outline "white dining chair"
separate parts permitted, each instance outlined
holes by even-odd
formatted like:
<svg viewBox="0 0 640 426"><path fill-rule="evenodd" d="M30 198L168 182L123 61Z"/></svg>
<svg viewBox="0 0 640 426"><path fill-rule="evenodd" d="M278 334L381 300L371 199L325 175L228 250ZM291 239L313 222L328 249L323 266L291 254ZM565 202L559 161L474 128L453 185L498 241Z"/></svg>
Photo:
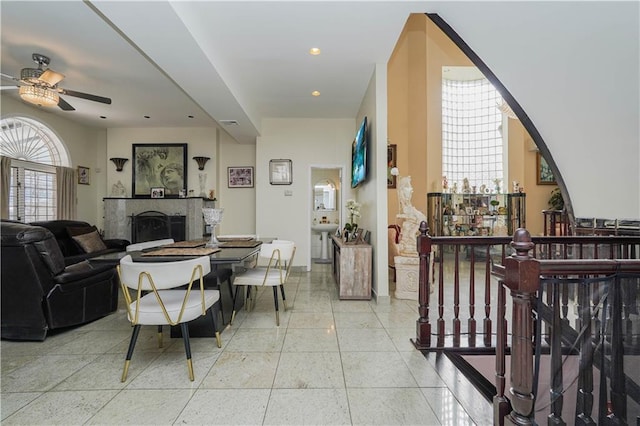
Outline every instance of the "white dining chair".
<svg viewBox="0 0 640 426"><path fill-rule="evenodd" d="M161 346L161 325L180 325L186 354L189 378L193 382L194 377L189 338L188 322L204 315L220 298L219 290L205 289L203 277L211 270L209 255L187 260L168 262L134 262L129 254L121 259L117 269L126 303L128 318L132 325L133 329L121 381L126 380L131 359L141 325L154 325L159 327L159 337ZM221 347L220 333L216 329L214 316L211 312L211 320L216 339L217 347Z"/></svg>
<svg viewBox="0 0 640 426"><path fill-rule="evenodd" d="M234 309L231 318L232 325L236 312L236 301L239 286L247 286L246 297L250 298L251 291L252 287L272 287L273 291L276 319L276 325L280 326L278 295L278 286L280 289L284 310L287 311L286 299L284 285L287 281L289 277L296 248L294 241L275 240L271 243L263 243L260 248L259 259L266 263L266 266L257 266L244 272L235 277L232 284L236 286L233 298L233 303ZM250 300L246 300L245 303L250 303Z"/></svg>

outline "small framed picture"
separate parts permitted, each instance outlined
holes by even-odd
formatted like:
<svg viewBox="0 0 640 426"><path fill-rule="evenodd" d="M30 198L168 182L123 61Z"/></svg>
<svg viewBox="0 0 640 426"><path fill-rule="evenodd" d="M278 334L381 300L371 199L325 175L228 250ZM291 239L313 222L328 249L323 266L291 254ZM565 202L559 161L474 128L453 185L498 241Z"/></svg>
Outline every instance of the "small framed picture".
<svg viewBox="0 0 640 426"><path fill-rule="evenodd" d="M269 167L270 185L292 185L292 160L288 159L272 159L269 163Z"/></svg>
<svg viewBox="0 0 640 426"><path fill-rule="evenodd" d="M539 151L536 155L537 163L537 168L536 166L537 174L537 185L557 185L555 178L551 169L547 162Z"/></svg>
<svg viewBox="0 0 640 426"><path fill-rule="evenodd" d="M397 166L397 144L391 144L387 146L387 188L396 188L396 184L397 176L392 175L391 172L392 169Z"/></svg>
<svg viewBox="0 0 640 426"><path fill-rule="evenodd" d="M163 187L153 187L152 189L151 187L150 196L152 198L164 198L165 196L165 188Z"/></svg>
<svg viewBox="0 0 640 426"><path fill-rule="evenodd" d="M89 185L90 183L90 168L81 166L78 166L77 170L78 176L78 184Z"/></svg>
<svg viewBox="0 0 640 426"><path fill-rule="evenodd" d="M240 167L228 167L228 188L250 188L254 187L254 168L249 166L244 166Z"/></svg>

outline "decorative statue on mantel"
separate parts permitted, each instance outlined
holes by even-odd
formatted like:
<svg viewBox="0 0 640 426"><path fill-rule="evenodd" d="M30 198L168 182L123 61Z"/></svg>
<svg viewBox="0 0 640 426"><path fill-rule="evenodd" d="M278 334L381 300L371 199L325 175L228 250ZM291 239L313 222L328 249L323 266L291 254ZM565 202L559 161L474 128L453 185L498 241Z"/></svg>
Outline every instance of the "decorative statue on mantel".
<svg viewBox="0 0 640 426"><path fill-rule="evenodd" d="M419 233L419 228L421 221L427 221L426 216L412 205L411 200L413 190L410 176L403 176L398 178L398 199L401 212L396 216L400 219L403 219L401 227L401 239L399 245L399 254L402 256L417 256L417 242L416 238Z"/></svg>
<svg viewBox="0 0 640 426"><path fill-rule="evenodd" d="M119 197L126 198L127 194L126 193L126 189L120 180L119 179L117 183L112 185L112 189L111 194L112 197Z"/></svg>

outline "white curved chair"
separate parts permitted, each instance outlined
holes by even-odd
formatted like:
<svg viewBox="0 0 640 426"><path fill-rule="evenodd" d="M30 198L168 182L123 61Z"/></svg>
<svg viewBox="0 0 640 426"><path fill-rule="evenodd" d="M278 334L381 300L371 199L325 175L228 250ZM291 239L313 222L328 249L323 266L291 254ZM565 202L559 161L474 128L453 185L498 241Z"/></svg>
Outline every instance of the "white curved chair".
<svg viewBox="0 0 640 426"><path fill-rule="evenodd" d="M161 332L162 325L175 325L180 324L186 353L189 377L192 382L194 377L190 348L188 322L204 315L220 298L219 290L205 290L203 277L211 270L209 255L187 260L170 262L133 262L131 255L122 258L117 269L126 303L127 312L133 328L121 381L126 380L130 362L141 325L159 325L159 342L162 347ZM214 315L212 313L211 318L216 338L217 346L221 347L220 333L216 331ZM185 285L186 288L175 289Z"/></svg>
<svg viewBox="0 0 640 426"><path fill-rule="evenodd" d="M236 300L238 292L238 286L247 286L247 297L249 297L252 286L269 286L273 288L273 292L276 316L276 325L280 326L279 319L278 294L277 289L279 286L285 311L287 310L284 286L288 279L296 249L294 241L275 240L271 243L262 243L259 254L259 258L267 262L267 266L259 266L236 276L232 284L236 286L233 297L234 303L234 310L231 317L231 324L235 317Z"/></svg>
<svg viewBox="0 0 640 426"><path fill-rule="evenodd" d="M136 251L140 251L145 249L157 247L165 245L172 244L176 241L172 238L165 239L155 240L144 242L131 244L126 247L126 252Z"/></svg>

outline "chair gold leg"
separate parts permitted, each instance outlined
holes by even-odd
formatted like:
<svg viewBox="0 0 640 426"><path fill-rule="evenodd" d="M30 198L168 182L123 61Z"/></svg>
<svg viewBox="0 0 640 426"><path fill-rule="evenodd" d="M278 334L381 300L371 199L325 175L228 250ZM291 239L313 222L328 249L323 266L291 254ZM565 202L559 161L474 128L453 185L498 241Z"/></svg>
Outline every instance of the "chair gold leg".
<svg viewBox="0 0 640 426"><path fill-rule="evenodd" d="M221 348L221 341L220 332L217 332L216 330L215 336L216 334L216 339L218 349L219 348Z"/></svg>
<svg viewBox="0 0 640 426"><path fill-rule="evenodd" d="M125 383L128 373L129 366L130 364L130 360L126 360L125 363L121 379L121 382Z"/></svg>
<svg viewBox="0 0 640 426"><path fill-rule="evenodd" d="M191 359L187 359L187 363L189 376L190 381L194 381L194 373L193 369L192 360Z"/></svg>
<svg viewBox="0 0 640 426"><path fill-rule="evenodd" d="M232 312L232 315L230 320L229 325L232 325L235 318L236 312L235 308Z"/></svg>

